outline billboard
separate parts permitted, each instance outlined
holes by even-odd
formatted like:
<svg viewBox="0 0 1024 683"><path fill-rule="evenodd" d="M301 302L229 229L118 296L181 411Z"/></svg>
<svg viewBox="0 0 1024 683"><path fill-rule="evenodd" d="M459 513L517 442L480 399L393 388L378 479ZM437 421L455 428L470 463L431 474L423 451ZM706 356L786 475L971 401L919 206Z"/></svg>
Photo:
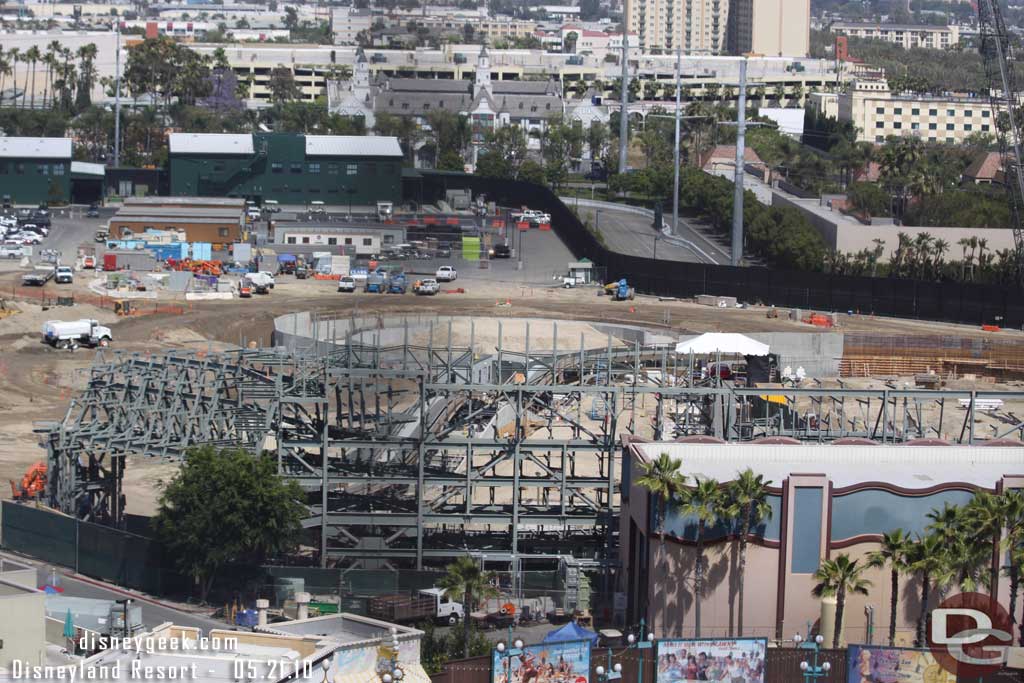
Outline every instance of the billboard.
<svg viewBox="0 0 1024 683"><path fill-rule="evenodd" d="M847 683L956 683L956 675L941 667L930 650L920 650L861 645L850 645L848 649L847 666Z"/></svg>
<svg viewBox="0 0 1024 683"><path fill-rule="evenodd" d="M564 642L543 643L524 647L520 654L509 657L494 651L492 657L492 683L590 683L590 665L591 643L587 641L568 641Z"/></svg>
<svg viewBox="0 0 1024 683"><path fill-rule="evenodd" d="M656 683L682 683L692 681L727 681L731 683L765 683L765 660L767 648L767 639L690 639L657 641L657 668Z"/></svg>

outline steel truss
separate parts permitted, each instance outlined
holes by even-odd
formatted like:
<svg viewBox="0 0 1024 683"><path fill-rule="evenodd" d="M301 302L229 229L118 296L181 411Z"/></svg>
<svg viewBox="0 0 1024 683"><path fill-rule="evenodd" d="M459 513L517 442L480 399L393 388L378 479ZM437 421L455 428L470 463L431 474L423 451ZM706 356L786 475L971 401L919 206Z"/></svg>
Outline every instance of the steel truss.
<svg viewBox="0 0 1024 683"><path fill-rule="evenodd" d="M120 525L125 517L121 483L127 455L180 456L190 445L209 444L275 452L280 475L296 480L307 494L308 515L303 523L325 566L423 568L471 551L494 561L575 556L603 566L615 565L618 494L617 459L622 435L667 440L690 435L714 436L730 442L781 436L823 442L854 436L886 443L949 435L962 443L1022 434L1024 423L1007 410L992 433L976 434L975 419L983 398L1024 402L1024 393L844 388L746 388L715 380L702 380L693 359L679 358L666 346L625 345L609 337L603 348L547 349L530 349L528 324L524 349L507 351L500 327L495 352L478 357L472 331L467 347L455 346L449 323L446 344L410 345L408 326L399 345L384 346L370 333L353 328L304 352L248 350L206 355L180 352L99 358L84 393L73 401L61 425L45 433L49 462L48 498L52 506L85 519Z"/></svg>

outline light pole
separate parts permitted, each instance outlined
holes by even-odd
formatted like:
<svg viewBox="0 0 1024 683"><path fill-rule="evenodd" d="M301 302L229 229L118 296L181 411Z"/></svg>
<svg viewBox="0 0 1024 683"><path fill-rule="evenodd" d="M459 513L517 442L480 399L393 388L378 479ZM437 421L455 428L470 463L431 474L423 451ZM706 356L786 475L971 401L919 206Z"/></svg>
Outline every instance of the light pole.
<svg viewBox="0 0 1024 683"><path fill-rule="evenodd" d="M391 637L391 641L390 645L393 652L393 658L388 660L378 661L377 669L377 673L382 683L400 683L404 678L405 674L399 663L399 650L400 644L398 638L396 627L391 627L390 631Z"/></svg>
<svg viewBox="0 0 1024 683"><path fill-rule="evenodd" d="M595 670L598 680L599 681L603 682L621 679L621 673L622 667L621 663L611 663L611 652L609 648L608 654L609 664L609 669L607 670L602 666L597 666Z"/></svg>
<svg viewBox="0 0 1024 683"><path fill-rule="evenodd" d="M653 648L654 634L649 632L644 639L645 627L645 621L642 617L639 624L640 639L632 633L627 636L627 650L632 649L644 650ZM644 664L643 653L640 653L638 664L638 683L643 683L644 669Z"/></svg>
<svg viewBox="0 0 1024 683"><path fill-rule="evenodd" d="M804 683L810 683L827 677L831 669L831 663L827 661L819 663L819 657L821 646L823 642L823 636L819 634L815 636L813 640L801 643L804 639L798 632L794 637L794 642L798 648L812 650L813 652L813 662L810 662L805 659L800 662L800 668L803 673Z"/></svg>
<svg viewBox="0 0 1024 683"><path fill-rule="evenodd" d="M657 260L657 250L658 242L662 237L660 233L656 233L654 236L653 253L653 260Z"/></svg>
<svg viewBox="0 0 1024 683"><path fill-rule="evenodd" d="M512 627L509 625L509 637L512 647L507 647L504 642L498 642L494 648L503 662L502 667L505 671L505 683L511 683L511 662L513 657L518 656L523 652L524 642L520 639L516 639L512 642L511 635Z"/></svg>

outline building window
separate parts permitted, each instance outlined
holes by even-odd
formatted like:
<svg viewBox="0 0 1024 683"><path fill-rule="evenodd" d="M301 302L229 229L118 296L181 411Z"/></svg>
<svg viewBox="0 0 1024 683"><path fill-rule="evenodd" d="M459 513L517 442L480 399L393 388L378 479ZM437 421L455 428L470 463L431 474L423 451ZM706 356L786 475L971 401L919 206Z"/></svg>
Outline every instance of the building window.
<svg viewBox="0 0 1024 683"><path fill-rule="evenodd" d="M876 121L876 128L880 129L883 128L884 128L884 122L882 121Z"/></svg>
<svg viewBox="0 0 1024 683"><path fill-rule="evenodd" d="M947 110L947 116L952 117L954 117L956 114L955 110L951 109Z"/></svg>
<svg viewBox="0 0 1024 683"><path fill-rule="evenodd" d="M221 237L228 237L229 233L229 229L225 227L222 227L218 229L218 236Z"/></svg>
<svg viewBox="0 0 1024 683"><path fill-rule="evenodd" d="M364 174L368 176L376 176L377 172L377 167L375 163L366 163L364 166Z"/></svg>
<svg viewBox="0 0 1024 683"><path fill-rule="evenodd" d="M929 115L932 116L937 116L938 114L938 110L936 109L930 109L929 111Z"/></svg>
<svg viewBox="0 0 1024 683"><path fill-rule="evenodd" d="M308 173L313 174L320 174L320 163L308 163Z"/></svg>
<svg viewBox="0 0 1024 683"><path fill-rule="evenodd" d="M884 136L879 135L875 135L875 142L878 143L883 143L885 140Z"/></svg>
<svg viewBox="0 0 1024 683"><path fill-rule="evenodd" d="M946 130L949 131L953 131L955 128L955 124L949 123L947 124L946 125Z"/></svg>
<svg viewBox="0 0 1024 683"><path fill-rule="evenodd" d="M383 243L386 244L392 244L394 241L394 235L390 234L385 234L383 237Z"/></svg>
<svg viewBox="0 0 1024 683"><path fill-rule="evenodd" d="M937 124L935 123L929 123L928 127L930 131L931 130L937 130Z"/></svg>
<svg viewBox="0 0 1024 683"><path fill-rule="evenodd" d="M914 116L919 116L920 114L920 109L918 108L912 108L911 113Z"/></svg>
<svg viewBox="0 0 1024 683"><path fill-rule="evenodd" d="M337 243L337 238L335 237L329 237L327 241L329 246L330 245L336 245Z"/></svg>
<svg viewBox="0 0 1024 683"><path fill-rule="evenodd" d="M290 166L290 174L302 174L302 163L292 163Z"/></svg>
<svg viewBox="0 0 1024 683"><path fill-rule="evenodd" d="M331 175L338 175L338 163L328 163L327 168L327 173Z"/></svg>
<svg viewBox="0 0 1024 683"><path fill-rule="evenodd" d="M15 167L16 169L16 173L20 175L24 174L25 170L25 166L23 162L18 162Z"/></svg>
<svg viewBox="0 0 1024 683"><path fill-rule="evenodd" d="M302 239L302 244L309 244L310 242L310 238L307 236L303 236Z"/></svg>
<svg viewBox="0 0 1024 683"><path fill-rule="evenodd" d="M4 163L0 163L0 174L6 175L9 171L8 164L7 162L2 162Z"/></svg>
<svg viewBox="0 0 1024 683"><path fill-rule="evenodd" d="M225 166L224 162L220 161L214 161L212 167L214 172L222 172L225 170Z"/></svg>
<svg viewBox="0 0 1024 683"><path fill-rule="evenodd" d="M292 236L288 236L287 239L287 243L290 244L296 244L296 237Z"/></svg>
<svg viewBox="0 0 1024 683"><path fill-rule="evenodd" d="M37 165L37 173L40 175L49 175L49 168L48 164L43 163Z"/></svg>
<svg viewBox="0 0 1024 683"><path fill-rule="evenodd" d="M973 128L972 124L964 124L964 131L967 132L971 132Z"/></svg>
<svg viewBox="0 0 1024 683"><path fill-rule="evenodd" d="M58 163L53 165L53 169L52 171L53 175L58 176L63 176L65 173L65 165L62 163Z"/></svg>
<svg viewBox="0 0 1024 683"><path fill-rule="evenodd" d="M353 243L353 239L348 237L346 237L345 240L345 245L352 245Z"/></svg>
<svg viewBox="0 0 1024 683"><path fill-rule="evenodd" d="M358 168L357 164L349 163L351 164L347 164L347 175L356 175Z"/></svg>
<svg viewBox="0 0 1024 683"><path fill-rule="evenodd" d="M964 116L968 118L971 118L973 115L973 111L971 110L965 110L964 112Z"/></svg>
<svg viewBox="0 0 1024 683"><path fill-rule="evenodd" d="M372 238L363 238L362 241L363 246L371 246L372 244Z"/></svg>
<svg viewBox="0 0 1024 683"><path fill-rule="evenodd" d="M894 109L894 115L902 115L902 108L898 107Z"/></svg>
<svg viewBox="0 0 1024 683"><path fill-rule="evenodd" d="M271 163L271 172L274 174L279 174L283 173L283 163Z"/></svg>
<svg viewBox="0 0 1024 683"><path fill-rule="evenodd" d="M913 130L917 130L920 128L920 124L916 122L913 122L911 125L911 129Z"/></svg>
<svg viewBox="0 0 1024 683"><path fill-rule="evenodd" d="M982 117L985 118L989 118L990 116L990 111L988 110L983 110L982 113Z"/></svg>
<svg viewBox="0 0 1024 683"><path fill-rule="evenodd" d="M982 132L988 132L990 128L988 124L982 124L981 129ZM5 170L1 172L6 172Z"/></svg>
<svg viewBox="0 0 1024 683"><path fill-rule="evenodd" d="M902 123L898 121L896 122L894 122L893 125L894 129L898 129L897 130L902 128Z"/></svg>

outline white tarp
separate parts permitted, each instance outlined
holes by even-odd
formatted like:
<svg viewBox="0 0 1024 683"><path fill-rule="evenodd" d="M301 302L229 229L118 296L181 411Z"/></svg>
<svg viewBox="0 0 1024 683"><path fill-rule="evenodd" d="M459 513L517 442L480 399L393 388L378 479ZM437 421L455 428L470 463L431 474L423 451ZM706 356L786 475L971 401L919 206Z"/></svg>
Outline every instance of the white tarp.
<svg viewBox="0 0 1024 683"><path fill-rule="evenodd" d="M690 340L676 344L676 354L712 354L716 353L733 354L748 356L764 356L769 354L769 346L743 335L735 333L706 333Z"/></svg>

